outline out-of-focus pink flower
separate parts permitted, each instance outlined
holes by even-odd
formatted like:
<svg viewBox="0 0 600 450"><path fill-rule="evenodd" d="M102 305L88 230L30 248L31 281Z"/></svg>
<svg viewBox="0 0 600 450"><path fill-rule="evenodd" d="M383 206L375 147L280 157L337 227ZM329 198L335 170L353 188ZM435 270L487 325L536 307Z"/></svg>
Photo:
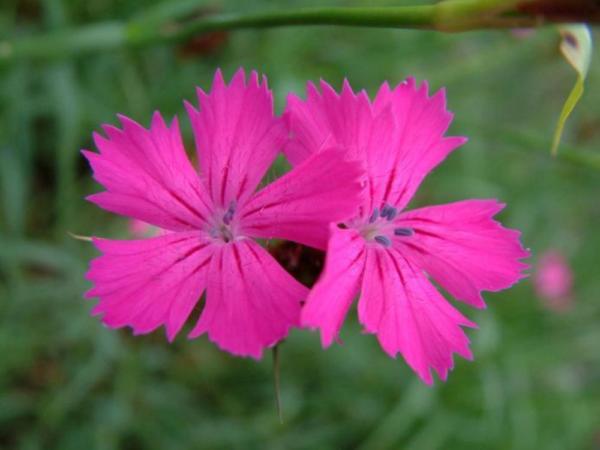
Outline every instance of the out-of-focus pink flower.
<svg viewBox="0 0 600 450"><path fill-rule="evenodd" d="M112 126L103 126L107 137L93 136L100 153L83 151L93 169L95 178L107 191L87 197L90 201L109 211L149 223L169 232L150 239L123 241L94 238L93 242L103 255L92 261L87 277L95 285L85 296L100 298L93 311L110 327L130 326L136 334L149 333L164 324L169 340L173 340L206 289L206 301L199 319L189 336L193 338L205 334L222 349L236 355L260 358L264 348L274 345L287 335L289 328L299 324L300 308L308 290L289 275L253 238L280 238L318 247L326 246L328 224L355 213L364 184L362 167L359 163L342 161L342 151L330 148L315 155L257 193L256 188L289 136L283 120L274 116L272 95L264 78L262 84L254 71L246 82L245 72L239 70L228 86L218 70L210 94L198 90L200 111L186 103L196 142L199 170L194 169L185 152L177 120L168 127L159 113L155 113L149 131L128 118L120 117L122 130Z"/></svg>
<svg viewBox="0 0 600 450"><path fill-rule="evenodd" d="M135 238L139 238L152 237L160 234L160 228L154 226L146 222L136 219L132 219L128 221L128 227L130 235Z"/></svg>
<svg viewBox="0 0 600 450"><path fill-rule="evenodd" d="M535 29L531 28L515 28L510 31L513 36L519 39L525 39L530 37L535 33Z"/></svg>
<svg viewBox="0 0 600 450"><path fill-rule="evenodd" d="M558 250L549 250L543 254L539 260L535 274L534 283L536 292L542 302L548 309L559 312L563 312L571 308L573 303L573 296L572 292L573 282L573 275L570 267L565 257Z"/></svg>
<svg viewBox="0 0 600 450"><path fill-rule="evenodd" d="M505 206L495 200L469 200L403 212L425 176L467 139L460 137L443 137L453 117L446 109L445 93L441 91L430 98L426 82L420 88L410 79L393 89L384 83L372 104L364 90L356 95L346 81L339 95L326 82L321 82L321 93L312 83L308 85L306 102L291 94L288 99L286 114L294 138L284 150L292 164L298 164L331 145L345 147L349 158L363 161L368 177L367 195L361 203L358 215L347 217L342 227L332 225L324 271L311 292L302 313L302 325L320 329L323 347L327 347L336 339L352 301L360 291L357 313L365 331L376 335L384 351L394 358L399 352L415 372L428 384L432 383L432 367L443 380L453 366L453 352L470 359L469 340L461 327L476 326L447 302L431 283L428 276L435 280L452 295L474 307L484 308L481 290L498 291L509 287L523 277L522 270L528 266L519 261L529 255L519 242L520 233L503 227L492 218Z"/></svg>

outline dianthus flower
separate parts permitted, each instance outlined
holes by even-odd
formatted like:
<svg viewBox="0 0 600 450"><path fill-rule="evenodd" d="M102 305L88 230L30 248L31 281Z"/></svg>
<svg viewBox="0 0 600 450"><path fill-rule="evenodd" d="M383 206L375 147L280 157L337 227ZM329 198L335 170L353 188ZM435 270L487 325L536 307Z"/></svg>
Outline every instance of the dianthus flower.
<svg viewBox="0 0 600 450"><path fill-rule="evenodd" d="M431 367L445 380L453 364L453 352L471 360L468 338L462 328L476 326L446 301L431 283L430 277L456 298L478 308L484 307L481 290L500 291L520 280L525 265L518 260L528 255L519 242L519 232L504 228L491 218L505 206L495 200L471 200L404 211L425 176L451 152L466 141L461 137L443 137L453 117L446 109L445 91L429 97L426 83L419 87L410 79L393 89L384 83L372 104L364 91L355 94L346 81L339 96L326 82L321 82L321 92L309 82L305 102L293 94L289 96L286 115L293 138L284 151L293 164L301 164L321 149L332 145L345 148L348 158L363 161L368 175L367 195L361 203L358 214L331 226L324 271L311 292L302 313L302 325L320 329L323 347L327 347L336 339L351 304L359 292L358 317L365 331L376 335L381 347L393 358L400 352L410 367L428 384L432 383Z"/></svg>
<svg viewBox="0 0 600 450"><path fill-rule="evenodd" d="M326 246L329 222L342 220L354 211L363 185L361 165L344 161L340 150L328 149L315 155L257 193L256 188L289 136L283 120L274 116L272 95L264 78L262 83L254 71L247 81L241 69L227 86L218 70L209 95L198 88L199 110L186 103L196 142L198 169L193 167L185 152L177 120L168 127L159 113L155 113L148 131L128 118L120 117L122 129L104 125L105 137L95 134L94 139L99 153L84 151L93 169L95 178L107 191L87 197L90 201L109 211L149 223L163 230L160 236L140 240L122 241L92 238L102 255L92 261L87 277L95 286L85 295L100 298L92 313L101 315L103 323L112 328L130 326L136 334L149 333L164 324L169 340L173 340L206 290L206 299L199 319L189 334L191 338L205 334L222 349L236 355L260 358L264 348L274 345L286 336L290 327L298 325L301 305L307 294L307 289L290 276L254 238L282 238L317 247Z"/></svg>

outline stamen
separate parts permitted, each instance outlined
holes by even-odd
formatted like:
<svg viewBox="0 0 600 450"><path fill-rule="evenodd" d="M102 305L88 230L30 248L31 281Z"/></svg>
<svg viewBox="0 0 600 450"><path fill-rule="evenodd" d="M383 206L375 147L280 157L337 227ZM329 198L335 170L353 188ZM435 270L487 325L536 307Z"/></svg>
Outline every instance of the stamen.
<svg viewBox="0 0 600 450"><path fill-rule="evenodd" d="M235 211L235 203L232 201L229 206L223 217L223 223L228 226L231 222L233 218Z"/></svg>
<svg viewBox="0 0 600 450"><path fill-rule="evenodd" d="M381 216L383 217L387 217L388 212L391 207L389 204L385 204L382 209L381 212Z"/></svg>
<svg viewBox="0 0 600 450"><path fill-rule="evenodd" d="M385 247L390 247L392 244L391 240L386 236L382 235L378 235L374 237L374 239L375 241Z"/></svg>
<svg viewBox="0 0 600 450"><path fill-rule="evenodd" d="M398 210L390 205L389 204L385 204L381 211L381 217L385 217L388 221L392 221L397 215L398 214Z"/></svg>
<svg viewBox="0 0 600 450"><path fill-rule="evenodd" d="M411 236L415 233L414 232L412 228L401 228L403 227L394 229L394 235L399 236Z"/></svg>
<svg viewBox="0 0 600 450"><path fill-rule="evenodd" d="M230 230L226 227L222 227L221 234L222 237L225 242L229 242L233 240L233 236Z"/></svg>
<svg viewBox="0 0 600 450"><path fill-rule="evenodd" d="M369 223L371 224L375 222L379 217L379 210L378 208L374 208L373 212L369 219Z"/></svg>

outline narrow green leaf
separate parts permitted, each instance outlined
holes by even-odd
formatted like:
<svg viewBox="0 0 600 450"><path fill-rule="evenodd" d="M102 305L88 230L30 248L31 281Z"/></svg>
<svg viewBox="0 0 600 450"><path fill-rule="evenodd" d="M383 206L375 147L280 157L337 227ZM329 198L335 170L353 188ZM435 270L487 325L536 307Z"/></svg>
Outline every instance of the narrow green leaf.
<svg viewBox="0 0 600 450"><path fill-rule="evenodd" d="M585 78L589 69L592 53L592 42L590 30L587 25L565 25L558 28L563 38L559 49L567 61L577 71L577 80L566 101L564 104L555 130L552 147L552 154L556 156L566 121L583 95Z"/></svg>

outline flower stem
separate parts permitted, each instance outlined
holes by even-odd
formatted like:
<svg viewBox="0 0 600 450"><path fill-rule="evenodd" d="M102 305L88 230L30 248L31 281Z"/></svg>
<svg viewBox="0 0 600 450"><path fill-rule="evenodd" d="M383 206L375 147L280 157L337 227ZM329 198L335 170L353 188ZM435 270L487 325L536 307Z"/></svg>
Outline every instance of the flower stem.
<svg viewBox="0 0 600 450"><path fill-rule="evenodd" d="M280 381L279 348L279 343L273 347L272 351L273 365L274 390L275 394L276 406L277 413L280 423L283 424L283 420L281 400L280 389Z"/></svg>
<svg viewBox="0 0 600 450"><path fill-rule="evenodd" d="M421 29L449 32L458 32L481 29L490 29L538 26L558 19L551 15L546 16L537 10L533 13L524 12L522 4L541 0L447 0L429 5L386 7L320 7L245 14L229 14L201 15L188 20L189 8L181 13L146 15L128 22L108 22L89 25L82 27L0 41L0 65L20 59L48 59L68 57L125 47L137 47L157 44L182 42L202 33L226 30L292 26L312 26L317 25ZM600 21L600 17L585 15L579 19ZM584 0L574 0L575 4Z"/></svg>

